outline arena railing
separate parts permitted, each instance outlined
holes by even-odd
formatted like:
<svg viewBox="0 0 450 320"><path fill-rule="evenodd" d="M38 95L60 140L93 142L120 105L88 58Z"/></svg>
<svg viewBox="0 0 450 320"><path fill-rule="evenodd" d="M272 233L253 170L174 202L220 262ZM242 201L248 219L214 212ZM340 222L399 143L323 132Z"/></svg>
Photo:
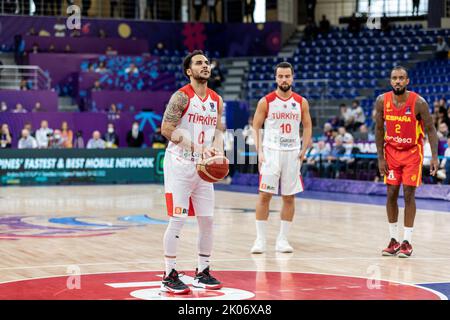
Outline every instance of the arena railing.
<svg viewBox="0 0 450 320"><path fill-rule="evenodd" d="M28 66L6 65L2 65L0 68L0 89L20 89L21 84L25 85L27 90L49 90L51 87L51 79L40 67L36 66Z"/></svg>

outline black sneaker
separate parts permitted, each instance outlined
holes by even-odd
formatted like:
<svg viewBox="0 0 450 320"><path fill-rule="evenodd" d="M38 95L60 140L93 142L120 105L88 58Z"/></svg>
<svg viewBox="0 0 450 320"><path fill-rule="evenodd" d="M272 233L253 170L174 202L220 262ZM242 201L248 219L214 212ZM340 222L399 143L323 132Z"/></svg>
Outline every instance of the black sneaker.
<svg viewBox="0 0 450 320"><path fill-rule="evenodd" d="M199 273L197 268L196 270L196 274L192 284L195 287L207 289L216 290L222 288L222 286L221 282L216 279L212 276L210 274L209 267L208 267Z"/></svg>
<svg viewBox="0 0 450 320"><path fill-rule="evenodd" d="M161 291L166 292L168 292L174 294L186 294L190 292L190 288L179 279L179 275L177 271L173 268L172 270L168 276L166 278L166 274L164 271L164 275L161 286Z"/></svg>

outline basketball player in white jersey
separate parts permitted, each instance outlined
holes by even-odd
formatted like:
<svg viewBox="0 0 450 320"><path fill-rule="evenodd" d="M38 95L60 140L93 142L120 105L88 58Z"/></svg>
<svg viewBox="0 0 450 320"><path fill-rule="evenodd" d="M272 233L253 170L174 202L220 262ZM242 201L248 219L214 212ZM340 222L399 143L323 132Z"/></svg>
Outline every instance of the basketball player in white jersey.
<svg viewBox="0 0 450 320"><path fill-rule="evenodd" d="M266 249L266 229L269 212L269 206L273 194L277 194L280 186L283 204L282 206L280 231L276 242L275 251L286 253L294 251L287 239L289 229L292 223L295 211L295 194L303 191L303 184L300 173L301 164L311 141L312 127L308 101L291 90L294 74L292 65L286 62L282 62L276 66L275 71L277 89L261 99L258 103L253 122L260 174L259 196L256 208L256 220L257 238L251 250L252 253L264 253ZM303 124L303 140L300 136L300 124Z"/></svg>
<svg viewBox="0 0 450 320"><path fill-rule="evenodd" d="M165 110L162 125L162 134L170 141L164 159L164 181L167 210L170 217L168 226L164 236L165 271L161 287L162 291L178 294L189 294L190 288L180 280L176 267L177 246L180 239L180 232L188 216L196 216L199 228L198 237L198 263L193 286L208 289L220 289L223 285L210 274L209 263L213 241L213 227L214 195L213 184L202 180L196 170L196 165L202 158L217 154L223 154L223 143L221 119L223 104L222 98L206 86L211 73L210 63L202 51L194 51L184 59L183 66L185 75L190 79L190 83L173 94Z"/></svg>

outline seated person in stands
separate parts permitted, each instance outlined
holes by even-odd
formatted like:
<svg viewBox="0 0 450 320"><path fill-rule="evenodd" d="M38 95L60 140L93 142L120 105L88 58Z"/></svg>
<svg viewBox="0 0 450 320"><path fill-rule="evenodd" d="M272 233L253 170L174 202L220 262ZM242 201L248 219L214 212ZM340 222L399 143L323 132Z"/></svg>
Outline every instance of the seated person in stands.
<svg viewBox="0 0 450 320"><path fill-rule="evenodd" d="M449 129L446 123L445 122L441 122L438 127L437 134L440 142L441 141L446 141L447 138L449 134Z"/></svg>
<svg viewBox="0 0 450 320"><path fill-rule="evenodd" d="M105 141L102 139L101 138L100 132L96 130L96 131L93 132L92 137L88 142L87 147L87 149L105 149L106 145Z"/></svg>
<svg viewBox="0 0 450 320"><path fill-rule="evenodd" d="M370 133L368 128L366 124L364 124L360 126L358 131L353 133L354 139L358 141L368 141L372 142L375 141L375 138L373 133Z"/></svg>
<svg viewBox="0 0 450 320"><path fill-rule="evenodd" d="M67 44L64 49L64 53L72 53L73 52L70 45L68 44Z"/></svg>
<svg viewBox="0 0 450 320"><path fill-rule="evenodd" d="M8 108L8 107L5 101L2 101L0 104L0 112L7 112Z"/></svg>
<svg viewBox="0 0 450 320"><path fill-rule="evenodd" d="M343 143L347 143L348 141L353 140L353 137L351 133L347 132L346 128L344 127L339 127L338 130L338 137L340 137L342 139Z"/></svg>
<svg viewBox="0 0 450 320"><path fill-rule="evenodd" d="M319 25L319 32L324 35L328 34L330 31L331 26L330 22L327 18L326 15L323 15Z"/></svg>
<svg viewBox="0 0 450 320"><path fill-rule="evenodd" d="M318 33L318 29L317 26L314 21L310 18L308 18L304 31L304 36L303 40L307 41L311 41L315 39Z"/></svg>
<svg viewBox="0 0 450 320"><path fill-rule="evenodd" d="M102 29L100 29L98 33L99 38L103 39L107 38L107 36L106 32Z"/></svg>
<svg viewBox="0 0 450 320"><path fill-rule="evenodd" d="M83 138L83 133L80 129L78 132L77 130L75 137L73 145L73 148L77 148L80 149L85 147L84 139Z"/></svg>
<svg viewBox="0 0 450 320"><path fill-rule="evenodd" d="M337 164L337 160L344 154L346 150L343 144L342 138L338 136L338 137L335 138L335 142L325 163L323 163L324 169L325 177L330 178L335 178L338 169Z"/></svg>
<svg viewBox="0 0 450 320"><path fill-rule="evenodd" d="M23 129L21 133L21 138L18 142L18 148L21 149L36 149L38 146L36 139L30 135L29 131L27 129Z"/></svg>
<svg viewBox="0 0 450 320"><path fill-rule="evenodd" d="M20 90L25 91L30 89L29 84L27 81L28 80L22 79L20 82Z"/></svg>
<svg viewBox="0 0 450 320"><path fill-rule="evenodd" d="M165 149L167 146L168 141L161 133L161 127L157 127L155 132L150 137L152 148L157 149Z"/></svg>
<svg viewBox="0 0 450 320"><path fill-rule="evenodd" d="M38 143L38 147L41 148L47 148L49 143L49 139L53 134L53 129L49 128L48 123L48 121L44 120L42 121L41 122L41 127L36 132L36 138Z"/></svg>
<svg viewBox="0 0 450 320"><path fill-rule="evenodd" d="M50 137L49 136L49 141L48 148L55 149L60 149L64 148L64 140L59 129L56 129Z"/></svg>
<svg viewBox="0 0 450 320"><path fill-rule="evenodd" d="M97 80L94 83L94 85L91 90L92 91L102 91L101 84L100 86L100 82L101 81Z"/></svg>
<svg viewBox="0 0 450 320"><path fill-rule="evenodd" d="M66 28L66 26L63 20L59 17L58 17L54 26L55 33L54 34L55 37L64 37L66 36L65 32Z"/></svg>
<svg viewBox="0 0 450 320"><path fill-rule="evenodd" d="M135 74L135 75L139 74L139 70L135 64L133 63L132 63L125 69L125 73L128 74Z"/></svg>
<svg viewBox="0 0 450 320"><path fill-rule="evenodd" d="M44 108L43 109L40 102L36 102L34 108L33 107L32 112L41 112L45 111Z"/></svg>
<svg viewBox="0 0 450 320"><path fill-rule="evenodd" d="M442 60L446 60L448 58L448 54L449 48L446 42L443 37L439 36L437 38L436 50L435 55L436 59Z"/></svg>
<svg viewBox="0 0 450 320"><path fill-rule="evenodd" d="M358 20L355 13L353 13L348 26L348 31L354 35L360 34L359 33L361 29L361 24L360 20Z"/></svg>
<svg viewBox="0 0 450 320"><path fill-rule="evenodd" d="M87 71L90 72L95 72L94 64L91 62L88 63Z"/></svg>
<svg viewBox="0 0 450 320"><path fill-rule="evenodd" d="M116 55L118 54L117 50L114 50L111 46L107 46L107 48L105 52L106 55Z"/></svg>
<svg viewBox="0 0 450 320"><path fill-rule="evenodd" d="M63 121L61 125L61 136L63 140L63 147L66 148L72 148L73 146L73 142L72 144L73 138L73 134L72 130L69 129L68 124L66 121Z"/></svg>
<svg viewBox="0 0 450 320"><path fill-rule="evenodd" d="M387 17L385 12L381 18L381 30L386 33L390 32L391 31L391 27L389 23L389 19Z"/></svg>
<svg viewBox="0 0 450 320"><path fill-rule="evenodd" d="M351 110L349 109L345 103L342 103L339 107L340 114L339 119L339 125L348 128L351 122L352 118Z"/></svg>
<svg viewBox="0 0 450 320"><path fill-rule="evenodd" d="M106 65L104 61L101 61L98 66L95 70L95 72L100 73L104 73L109 71L106 67Z"/></svg>
<svg viewBox="0 0 450 320"><path fill-rule="evenodd" d="M38 43L33 43L32 48L30 52L31 53L39 53L40 51L40 49Z"/></svg>
<svg viewBox="0 0 450 320"><path fill-rule="evenodd" d="M115 128L113 123L108 123L108 125L107 132L104 134L103 138L106 144L106 148L118 148L119 144L119 137L117 133L115 132Z"/></svg>
<svg viewBox="0 0 450 320"><path fill-rule="evenodd" d="M9 128L8 124L4 123L5 124L2 124L0 131L0 148L2 149L11 148L12 136L9 130Z"/></svg>
<svg viewBox="0 0 450 320"><path fill-rule="evenodd" d="M303 176L308 176L310 171L317 172L322 163L326 162L330 153L329 145L323 140L319 140L311 149L307 157L306 163L303 164L301 170ZM321 170L321 176L323 176L323 170Z"/></svg>
<svg viewBox="0 0 450 320"><path fill-rule="evenodd" d="M360 106L358 101L354 100L352 103L351 114L351 126L350 123L347 129L353 131L354 131L358 130L359 126L360 126L365 123L365 116L363 108Z"/></svg>
<svg viewBox="0 0 450 320"><path fill-rule="evenodd" d="M139 123L135 121L136 122L133 122L132 128L127 134L127 143L128 147L137 148L141 148L144 142L144 137L143 132L139 130Z"/></svg>
<svg viewBox="0 0 450 320"><path fill-rule="evenodd" d="M28 111L24 108L23 108L22 104L18 103L17 102L15 109L12 110L13 113L25 113Z"/></svg>
<svg viewBox="0 0 450 320"><path fill-rule="evenodd" d="M34 27L32 27L27 33L27 35L32 36L36 36L38 35L37 32L36 32Z"/></svg>
<svg viewBox="0 0 450 320"><path fill-rule="evenodd" d="M108 112L108 119L111 120L115 120L120 119L120 111L117 107L115 103L111 104L109 109Z"/></svg>
<svg viewBox="0 0 450 320"><path fill-rule="evenodd" d="M48 52L53 53L55 52L55 47L52 43L49 47Z"/></svg>

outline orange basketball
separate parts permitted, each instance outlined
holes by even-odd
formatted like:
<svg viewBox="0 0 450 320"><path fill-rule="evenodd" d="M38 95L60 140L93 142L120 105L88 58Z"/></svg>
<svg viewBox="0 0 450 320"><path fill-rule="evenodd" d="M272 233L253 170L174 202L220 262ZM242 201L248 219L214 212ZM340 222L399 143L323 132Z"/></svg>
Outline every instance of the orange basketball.
<svg viewBox="0 0 450 320"><path fill-rule="evenodd" d="M204 159L197 165L197 172L202 179L208 182L216 182L224 179L227 175L229 171L229 160L225 156L221 155L217 155L212 157Z"/></svg>

